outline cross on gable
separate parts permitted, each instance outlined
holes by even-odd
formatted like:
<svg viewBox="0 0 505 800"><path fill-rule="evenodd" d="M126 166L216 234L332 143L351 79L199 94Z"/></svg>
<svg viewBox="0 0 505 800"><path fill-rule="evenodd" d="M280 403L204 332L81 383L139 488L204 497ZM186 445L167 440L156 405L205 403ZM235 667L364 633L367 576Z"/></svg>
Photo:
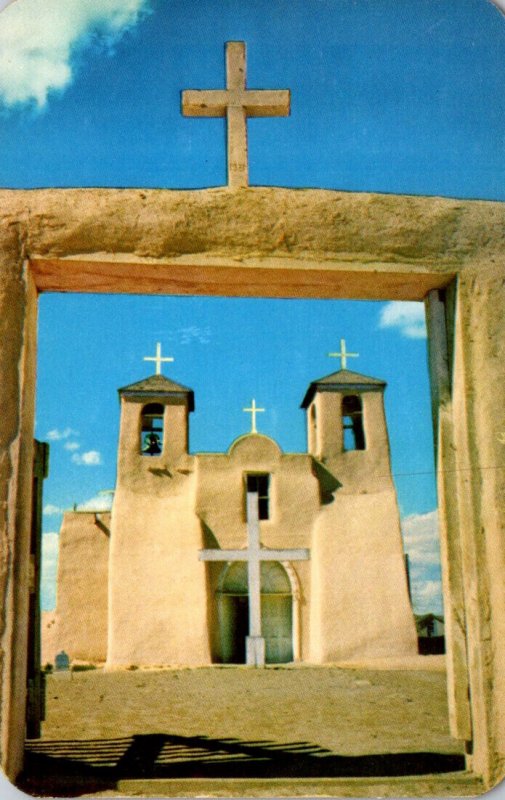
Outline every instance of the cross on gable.
<svg viewBox="0 0 505 800"><path fill-rule="evenodd" d="M340 342L341 348L341 352L337 353L328 353L328 357L335 357L341 359L341 368L346 370L347 366L347 358L352 357L359 357L359 353L351 353L346 350L346 346L345 339L341 339Z"/></svg>
<svg viewBox="0 0 505 800"><path fill-rule="evenodd" d="M263 666L265 662L265 645L261 629L261 587L260 566L262 561L297 561L310 559L310 552L307 548L287 549L266 549L261 546L258 513L258 492L247 492L247 520L248 542L246 549L236 550L206 549L199 552L199 561L225 562L236 561L247 563L248 571L249 634L246 641L246 663L253 666Z"/></svg>
<svg viewBox="0 0 505 800"><path fill-rule="evenodd" d="M243 408L243 412L247 413L251 413L251 433L257 433L256 417L257 413L263 413L266 409L257 407L255 399L253 399L252 403L250 408Z"/></svg>
<svg viewBox="0 0 505 800"><path fill-rule="evenodd" d="M148 361L154 361L156 364L156 375L161 375L161 366L163 362L173 362L175 358L169 357L162 357L161 352L161 343L158 342L156 346L156 356L152 357L144 357L143 360Z"/></svg>
<svg viewBox="0 0 505 800"><path fill-rule="evenodd" d="M288 116L290 112L290 90L246 90L246 52L245 43L235 41L226 43L226 64L227 84L225 90L186 90L182 92L182 113L186 116L227 117L227 150L228 186L233 188L248 186L247 117Z"/></svg>

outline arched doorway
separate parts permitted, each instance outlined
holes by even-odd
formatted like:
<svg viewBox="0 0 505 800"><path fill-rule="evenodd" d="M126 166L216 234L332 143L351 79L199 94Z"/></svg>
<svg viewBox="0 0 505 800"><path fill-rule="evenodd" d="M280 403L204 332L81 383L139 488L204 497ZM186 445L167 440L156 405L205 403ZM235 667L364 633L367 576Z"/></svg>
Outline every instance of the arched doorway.
<svg viewBox="0 0 505 800"><path fill-rule="evenodd" d="M261 567L261 618L262 634L265 640L265 663L287 663L293 661L293 597L290 579L284 567L279 562L262 562ZM234 562L224 568L217 594L217 603L221 662L226 663L246 663L246 642L249 626L248 580L246 562Z"/></svg>

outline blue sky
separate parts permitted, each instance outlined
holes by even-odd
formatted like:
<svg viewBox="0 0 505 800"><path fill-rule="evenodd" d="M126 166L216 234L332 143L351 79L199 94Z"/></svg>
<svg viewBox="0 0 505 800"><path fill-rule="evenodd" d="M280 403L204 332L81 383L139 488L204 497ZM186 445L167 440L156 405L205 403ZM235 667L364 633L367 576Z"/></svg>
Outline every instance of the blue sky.
<svg viewBox="0 0 505 800"><path fill-rule="evenodd" d="M225 184L225 127L222 119L187 119L180 114L180 90L187 88L221 88L224 84L224 42L243 39L247 43L249 87L291 89L291 117L249 121L250 184L451 196L505 200L505 75L503 69L505 23L499 8L484 0L351 0L200 0L45 0L17 0L0 13L0 187L120 186L194 188ZM339 367L325 355L346 338L349 348L361 355L350 367L388 381L386 401L393 460L406 541L413 563L416 610L440 610L440 580L435 541L435 498L426 356L421 306L370 303L47 295L41 298L37 436L51 441L51 474L46 486L44 607L54 604L54 571L61 509L87 501L114 485L118 417L117 388L149 374L141 358L153 353L157 340L176 361L165 373L195 389L197 410L191 423L192 450L222 450L249 426L242 409L253 397L268 410L259 417L260 430L274 437L286 451L305 448L303 413L297 408L309 381Z"/></svg>
<svg viewBox="0 0 505 800"><path fill-rule="evenodd" d="M224 122L220 119L187 119L180 115L181 88L220 88L224 79L223 42L240 38L247 42L249 87L292 89L291 118L249 121L251 183L261 185L306 186L405 193L505 199L503 121L505 109L503 58L505 27L499 10L486 0L332 0L199 0L60 0L53 20L50 13L57 0L47 0L48 32L37 0L17 0L3 12L5 18L32 8L21 54L0 61L0 92L10 100L2 119L1 186L130 186L183 188L217 185L224 183ZM27 97L31 74L36 85L35 100L15 103ZM36 109L44 100L44 77L49 86L43 113ZM66 69L72 73L63 89L50 89L65 81ZM14 49L5 33L7 52Z"/></svg>

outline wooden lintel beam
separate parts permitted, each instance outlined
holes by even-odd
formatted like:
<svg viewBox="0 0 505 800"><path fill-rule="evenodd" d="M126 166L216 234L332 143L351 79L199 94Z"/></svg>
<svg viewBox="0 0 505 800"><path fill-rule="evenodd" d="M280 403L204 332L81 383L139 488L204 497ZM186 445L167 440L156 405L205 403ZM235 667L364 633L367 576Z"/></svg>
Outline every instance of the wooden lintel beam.
<svg viewBox="0 0 505 800"><path fill-rule="evenodd" d="M34 258L30 260L30 267L38 292L72 292L95 293L197 295L243 297L392 300L422 301L429 291L446 287L453 279L453 274L443 273L392 271L388 268L363 268L352 270L347 267L324 266L301 269L299 265L282 267L229 265L219 266L213 265L169 263L142 263L115 261Z"/></svg>

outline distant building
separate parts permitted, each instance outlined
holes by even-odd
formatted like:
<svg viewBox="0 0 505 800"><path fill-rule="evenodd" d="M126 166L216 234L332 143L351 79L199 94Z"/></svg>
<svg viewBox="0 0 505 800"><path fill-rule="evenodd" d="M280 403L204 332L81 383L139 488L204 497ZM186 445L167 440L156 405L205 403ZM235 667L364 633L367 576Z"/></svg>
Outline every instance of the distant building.
<svg viewBox="0 0 505 800"><path fill-rule="evenodd" d="M416 615L416 628L420 637L429 638L444 636L445 632L444 618L430 613L422 616Z"/></svg>
<svg viewBox="0 0 505 800"><path fill-rule="evenodd" d="M416 615L415 619L418 636L418 641L419 653L423 655L436 654L441 654L445 653L445 626L443 617L431 613L423 615Z"/></svg>
<svg viewBox="0 0 505 800"><path fill-rule="evenodd" d="M66 512L61 529L55 639L55 650L65 650L73 661L105 662L108 667L139 665L242 663L246 660L253 602L253 561L258 557L258 594L261 598L261 638L267 664L297 661L324 663L360 657L416 654L417 634L409 598L396 494L391 474L389 446L383 399L385 382L345 369L311 382L301 404L307 418L308 452L284 454L274 440L254 431L235 440L226 453L189 453L189 419L194 407L194 391L158 374L120 389L121 412L116 489L111 513ZM253 556L253 524L246 509L259 518L260 549Z"/></svg>

